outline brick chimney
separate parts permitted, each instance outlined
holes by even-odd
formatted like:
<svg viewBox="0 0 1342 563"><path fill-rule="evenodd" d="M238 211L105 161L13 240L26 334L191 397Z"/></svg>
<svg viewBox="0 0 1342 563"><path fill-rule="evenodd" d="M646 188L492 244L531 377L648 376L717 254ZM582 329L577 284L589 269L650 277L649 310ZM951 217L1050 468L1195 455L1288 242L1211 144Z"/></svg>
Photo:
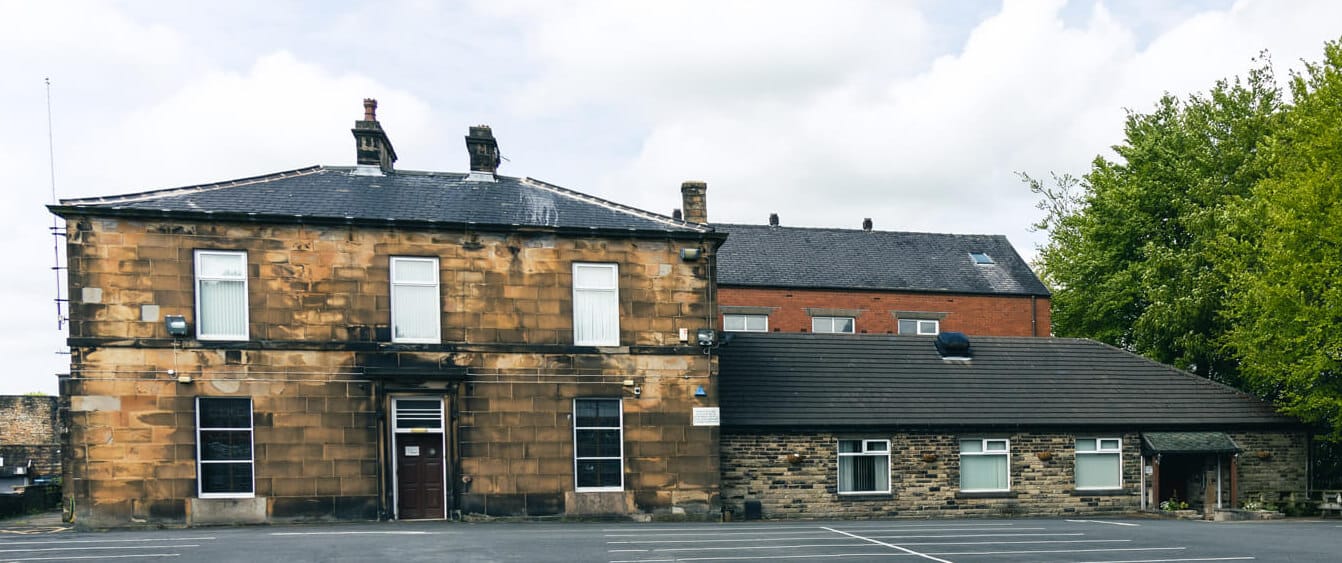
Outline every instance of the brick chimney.
<svg viewBox="0 0 1342 563"><path fill-rule="evenodd" d="M681 189L682 195L682 205L684 212L684 221L702 224L707 224L706 195L707 184L701 181L687 181L682 183Z"/></svg>
<svg viewBox="0 0 1342 563"><path fill-rule="evenodd" d="M376 118L377 100L368 98L363 100L364 108L364 115L362 120L357 120L352 132L356 140L356 161L358 165L378 165L383 173L390 173L393 169L393 165L397 158L393 147L388 137L381 127Z"/></svg>
<svg viewBox="0 0 1342 563"><path fill-rule="evenodd" d="M488 125L471 126L465 139L470 160L470 172L484 172L492 174L496 173L501 160L499 149L491 129Z"/></svg>

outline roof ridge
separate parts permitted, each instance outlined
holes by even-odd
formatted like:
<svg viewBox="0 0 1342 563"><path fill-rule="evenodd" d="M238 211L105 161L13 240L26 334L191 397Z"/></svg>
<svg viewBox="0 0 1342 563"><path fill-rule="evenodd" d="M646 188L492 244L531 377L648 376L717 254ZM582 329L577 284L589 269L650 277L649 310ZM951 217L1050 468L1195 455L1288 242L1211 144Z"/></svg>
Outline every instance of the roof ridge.
<svg viewBox="0 0 1342 563"><path fill-rule="evenodd" d="M563 187L531 177L522 177L521 181L566 197L606 207L613 210L678 227L691 229L701 232L714 232L713 228L708 225L684 221L679 221L674 218L630 206L625 205Z"/></svg>
<svg viewBox="0 0 1342 563"><path fill-rule="evenodd" d="M61 205L72 206L98 204L131 203L172 196L188 193L194 193L267 182L279 179L318 173L330 169L321 165L315 165L307 167L224 181L125 194L84 198L77 198L61 200Z"/></svg>
<svg viewBox="0 0 1342 563"><path fill-rule="evenodd" d="M873 229L869 231L861 228L824 227L766 225L743 223L709 222L709 226L738 227L765 229L777 229L863 233L900 234L948 236L953 237L977 237L1006 238L1006 235L990 233L956 233L921 231L904 231Z"/></svg>

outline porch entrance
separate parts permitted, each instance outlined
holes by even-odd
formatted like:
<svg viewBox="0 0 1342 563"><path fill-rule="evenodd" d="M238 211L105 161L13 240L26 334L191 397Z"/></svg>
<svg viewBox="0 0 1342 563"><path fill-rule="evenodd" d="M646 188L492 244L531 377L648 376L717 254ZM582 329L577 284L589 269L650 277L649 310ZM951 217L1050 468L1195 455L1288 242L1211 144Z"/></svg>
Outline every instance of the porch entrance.
<svg viewBox="0 0 1342 563"><path fill-rule="evenodd" d="M1186 503L1187 507L1210 515L1214 509L1237 506L1238 488L1237 455L1241 450L1229 436L1220 432L1149 432L1142 435L1143 466L1149 465L1152 471L1142 477L1150 476L1149 491L1143 484L1143 494L1152 496L1146 508L1157 510L1165 500Z"/></svg>
<svg viewBox="0 0 1342 563"><path fill-rule="evenodd" d="M446 517L447 493L445 485L447 470L442 399L436 398L393 398L393 434L396 518L401 519L442 519Z"/></svg>

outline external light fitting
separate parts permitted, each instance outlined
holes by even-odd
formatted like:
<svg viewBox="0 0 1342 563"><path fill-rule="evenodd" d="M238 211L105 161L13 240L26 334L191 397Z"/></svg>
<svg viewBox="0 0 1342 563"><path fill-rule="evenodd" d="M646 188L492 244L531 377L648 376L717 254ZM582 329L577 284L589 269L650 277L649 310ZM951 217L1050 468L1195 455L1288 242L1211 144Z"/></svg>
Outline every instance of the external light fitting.
<svg viewBox="0 0 1342 563"><path fill-rule="evenodd" d="M180 315L166 315L164 320L167 333L174 338L180 338L188 336L189 328L184 316Z"/></svg>

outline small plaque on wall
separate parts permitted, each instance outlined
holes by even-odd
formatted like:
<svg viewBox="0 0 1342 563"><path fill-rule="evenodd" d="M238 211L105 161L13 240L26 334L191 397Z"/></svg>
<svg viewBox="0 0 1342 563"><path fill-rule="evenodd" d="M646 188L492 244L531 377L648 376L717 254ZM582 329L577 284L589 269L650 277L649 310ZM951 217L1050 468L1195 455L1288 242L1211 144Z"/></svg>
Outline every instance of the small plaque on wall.
<svg viewBox="0 0 1342 563"><path fill-rule="evenodd" d="M420 450L419 446L405 446L405 457L414 457L420 455Z"/></svg>
<svg viewBox="0 0 1342 563"><path fill-rule="evenodd" d="M693 426L720 426L720 412L718 407L693 407Z"/></svg>

